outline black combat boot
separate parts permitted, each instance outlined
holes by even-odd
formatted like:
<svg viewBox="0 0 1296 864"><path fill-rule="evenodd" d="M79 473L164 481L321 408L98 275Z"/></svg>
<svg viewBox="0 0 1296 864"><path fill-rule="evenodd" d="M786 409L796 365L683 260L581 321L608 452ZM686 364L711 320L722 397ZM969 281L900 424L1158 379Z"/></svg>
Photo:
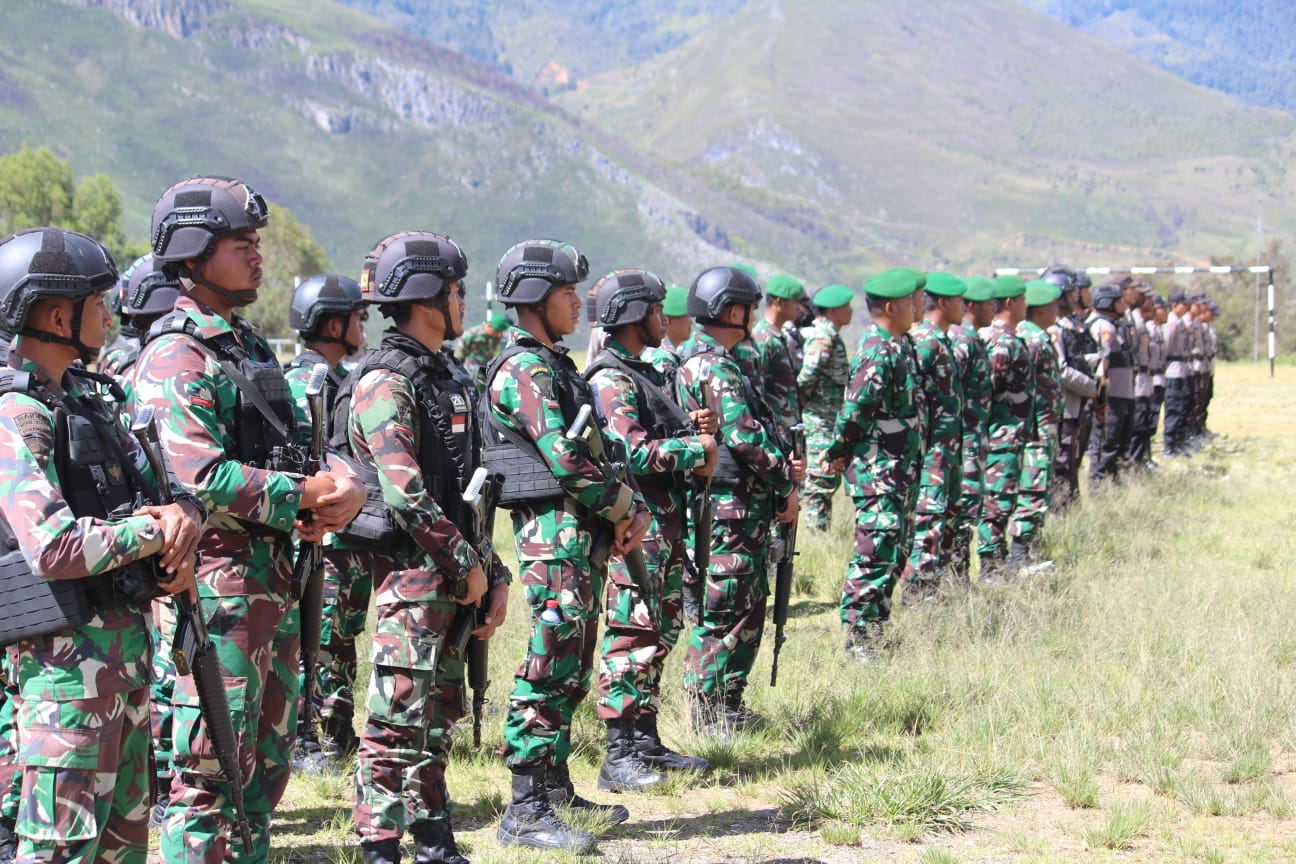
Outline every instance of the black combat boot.
<svg viewBox="0 0 1296 864"><path fill-rule="evenodd" d="M728 741L732 739L734 732L719 695L714 693L693 692L689 697L690 725L694 735Z"/></svg>
<svg viewBox="0 0 1296 864"><path fill-rule="evenodd" d="M320 729L321 749L332 759L338 761L344 761L355 755L358 748L358 739L356 735L350 718L330 715L320 719Z"/></svg>
<svg viewBox="0 0 1296 864"><path fill-rule="evenodd" d="M606 819L612 825L620 824L628 819L630 812L622 805L605 805L596 803L576 794L573 783L570 778L568 764L564 763L547 768L545 775L545 786L550 804L555 807L565 806L571 809L584 811Z"/></svg>
<svg viewBox="0 0 1296 864"><path fill-rule="evenodd" d="M156 791L150 815L149 829L161 829L170 800L170 792L172 777L168 775L156 775ZM1 855L0 864L7 864Z"/></svg>
<svg viewBox="0 0 1296 864"><path fill-rule="evenodd" d="M695 771L704 772L710 769L709 761L701 757L683 755L666 747L659 736L656 713L641 714L635 721L634 736L635 746L641 760L651 767L661 771Z"/></svg>
<svg viewBox="0 0 1296 864"><path fill-rule="evenodd" d="M398 839L387 839L379 841L362 840L360 844L361 860L364 864L400 864L401 858L400 845Z"/></svg>
<svg viewBox="0 0 1296 864"><path fill-rule="evenodd" d="M766 724L765 718L753 711L744 703L742 690L732 688L726 691L724 698L724 709L729 725L736 730L745 730L759 728Z"/></svg>
<svg viewBox="0 0 1296 864"><path fill-rule="evenodd" d="M294 774L321 774L330 769L329 757L325 750L322 742L313 725L299 725L297 737L294 746L292 761L292 769Z"/></svg>
<svg viewBox="0 0 1296 864"><path fill-rule="evenodd" d="M545 778L546 769L538 766L526 769L514 769L512 777L512 801L505 810L497 833L497 841L504 846L522 846L532 848L565 850L578 854L590 854L594 849L596 841L593 835L570 827L557 816L549 799Z"/></svg>
<svg viewBox="0 0 1296 864"><path fill-rule="evenodd" d="M15 832L15 822L7 817L0 817L0 864L13 864L16 858L17 836Z"/></svg>
<svg viewBox="0 0 1296 864"><path fill-rule="evenodd" d="M415 864L470 864L469 860L459 853L453 834L449 819L417 820L409 826L409 831L415 842Z"/></svg>
<svg viewBox="0 0 1296 864"><path fill-rule="evenodd" d="M616 720L608 722L607 739L607 753L600 769L597 785L600 790L616 792L636 792L646 790L665 781L667 777L645 763L635 746L634 728L631 721Z"/></svg>

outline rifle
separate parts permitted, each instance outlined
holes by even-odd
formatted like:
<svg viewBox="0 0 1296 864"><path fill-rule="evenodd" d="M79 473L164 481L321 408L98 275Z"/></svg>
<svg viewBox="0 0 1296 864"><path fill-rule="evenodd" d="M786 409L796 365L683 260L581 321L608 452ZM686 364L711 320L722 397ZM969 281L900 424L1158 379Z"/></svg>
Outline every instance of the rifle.
<svg viewBox="0 0 1296 864"><path fill-rule="evenodd" d="M711 500L711 475L701 478L694 474L692 479L694 486L694 495L690 503L694 534L693 539L693 564L699 584L702 597L699 597L699 605L705 594L705 587L710 558L713 522L713 512ZM717 447L724 446L717 435ZM701 407L706 409L709 405L704 401ZM703 385L704 393L708 389Z"/></svg>
<svg viewBox="0 0 1296 864"><path fill-rule="evenodd" d="M466 660L468 684L472 692L473 734L473 748L481 747L481 726L486 694L490 683L488 679L489 641L472 635L472 630L481 625L489 603L489 591L480 604L462 607L456 612L446 650L447 655L456 660ZM487 567L494 553L492 541L495 509L505 481L504 474L488 472L484 466L478 466L462 495L472 514L475 545L483 561L483 567Z"/></svg>
<svg viewBox="0 0 1296 864"><path fill-rule="evenodd" d="M236 813L238 829L245 849L249 854L253 851L251 829L243 798L243 778L238 758L238 745L215 646L210 638L201 611L188 592L173 595L177 614L176 629L173 637L171 658L178 675L192 675L199 702L202 720L223 774L230 787L230 796ZM164 452L160 445L154 420L155 410L150 404L140 411L130 429L143 450L153 470L163 504L171 502L169 473Z"/></svg>
<svg viewBox="0 0 1296 864"><path fill-rule="evenodd" d="M309 543L301 541L295 561L291 583L294 596L299 602L301 627L300 656L303 677L300 728L313 731L315 726L314 711L314 669L320 648L322 624L323 580L323 551L321 543ZM322 458L324 416L323 389L330 370L325 363L318 363L313 368L305 390L311 416L312 435L311 448L304 470L308 476L318 472Z"/></svg>
<svg viewBox="0 0 1296 864"><path fill-rule="evenodd" d="M773 616L775 628L770 686L775 687L777 682L779 653L786 638L784 631L787 620L793 577L793 563L796 553L798 516L797 520L785 526L779 525L775 530L784 534L777 542L776 571ZM798 423L789 430L793 435L792 451L795 459L804 459L806 450L804 424Z"/></svg>
<svg viewBox="0 0 1296 864"><path fill-rule="evenodd" d="M629 486L628 468L625 460L611 461L605 451L603 437L596 425L593 436L589 434L589 420L593 412L592 405L586 404L581 406L565 437L571 440L583 438L588 446L591 457L603 470L605 475ZM624 555L626 567L641 595L646 599L651 596L651 585L642 549L637 547ZM614 537L605 524L596 537L591 554L591 560L600 566L607 560Z"/></svg>

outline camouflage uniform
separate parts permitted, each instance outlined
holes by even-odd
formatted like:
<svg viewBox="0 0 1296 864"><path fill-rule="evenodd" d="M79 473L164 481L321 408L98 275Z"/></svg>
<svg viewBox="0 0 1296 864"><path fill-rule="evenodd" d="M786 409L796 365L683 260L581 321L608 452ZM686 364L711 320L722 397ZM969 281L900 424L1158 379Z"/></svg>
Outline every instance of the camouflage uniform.
<svg viewBox="0 0 1296 864"><path fill-rule="evenodd" d="M16 845L15 828L21 789L21 777L17 757L17 729L15 723L17 712L18 698L16 676L8 667L8 651L0 652L0 858L12 861Z"/></svg>
<svg viewBox="0 0 1296 864"><path fill-rule="evenodd" d="M1057 454L1059 426L1064 401L1057 350L1048 332L1031 321L1023 321L1018 325L1017 334L1024 345L1034 376L1032 403L1034 436L1025 442L1022 453L1021 469L1016 503L1009 520L1009 535L1013 541L1032 546L1037 539L1049 508L1051 482Z"/></svg>
<svg viewBox="0 0 1296 864"><path fill-rule="evenodd" d="M801 504L801 524L816 530L825 531L830 527L832 498L841 483L841 472L824 472L822 466L823 457L831 443L837 415L841 407L846 385L850 375L850 362L844 342L835 325L821 315L805 332L804 359L797 377L797 386L803 407L802 420L806 427L807 449L807 464Z"/></svg>
<svg viewBox="0 0 1296 864"><path fill-rule="evenodd" d="M571 751L570 728L573 713L588 691L597 637L598 598L603 576L590 559L595 530L631 517L644 506L642 497L629 486L609 480L580 443L564 437L571 419L564 416L555 387L556 370L546 361L547 348L517 326L510 331L515 344L527 349L504 360L489 383L489 407L494 420L530 440L566 493L559 498L519 506L511 512L522 583L531 613L531 630L524 661L516 672L504 732L503 756L510 769L565 765ZM563 346L551 350L564 375L579 377ZM540 618L547 600L556 599L561 621L551 625Z"/></svg>
<svg viewBox="0 0 1296 864"><path fill-rule="evenodd" d="M484 389L486 371L491 361L499 354L503 340L501 335L492 335L487 332L488 322L483 322L464 331L462 335L456 340L455 355L471 376L479 390Z"/></svg>
<svg viewBox="0 0 1296 864"><path fill-rule="evenodd" d="M325 725L341 729L352 726L354 715L354 688L357 671L356 640L364 630L373 588L373 563L368 553L343 548L331 537L325 544L322 557L323 565L322 618L319 652L314 673L315 678L313 710ZM310 351L305 351L285 367L285 380L302 416L311 416L305 390L316 363L325 362L323 357ZM334 394L348 373L347 367L340 363L332 369L330 386ZM326 413L331 416L331 400L326 400ZM326 420L325 440L331 436Z"/></svg>
<svg viewBox="0 0 1296 864"><path fill-rule="evenodd" d="M86 624L49 635L22 640L6 649L16 694L17 757L23 791L17 817L19 860L144 862L147 848L149 773L148 695L150 643L144 616L139 608L116 604L99 609ZM132 516L111 520L75 515L60 489L54 462L55 434L53 412L41 401L24 393L0 395L0 447L5 467L0 509L37 576L71 580L101 574L159 552L162 544L161 528L151 516ZM69 375L63 380L64 399L94 413L110 428L115 421L87 384ZM145 479L153 476L143 455L125 430L114 428L120 447ZM37 367L14 354L9 365L37 374Z"/></svg>
<svg viewBox="0 0 1296 864"><path fill-rule="evenodd" d="M509 575L495 555L486 562L447 515L431 490L440 477L427 476L420 460L425 418L413 380L393 370L361 364L352 397L348 426L351 453L365 465L375 465L384 501L401 533L392 550L368 554L376 589L377 616L372 645L373 672L366 702L368 718L361 737L356 778L356 831L362 840L377 842L401 837L404 830L419 822L449 819L450 809L444 770L451 747L451 728L465 713L465 662L447 654L445 639L460 607L454 602L452 590L476 566L488 572L491 584L508 581ZM380 350L393 348L430 365L426 373L432 381L456 381L471 392L466 372L445 352L433 352L395 329L385 332ZM460 442L476 442L476 435L465 428ZM442 446L462 448L466 445L446 440ZM468 467L476 454L462 453Z"/></svg>
<svg viewBox="0 0 1296 864"><path fill-rule="evenodd" d="M826 459L849 458L845 476L846 489L856 507L855 549L846 573L839 613L851 644L867 638L870 626L889 617L891 594L906 564L912 539L909 517L914 500L922 449L922 440L916 382L903 337L896 338L875 322L863 333L851 363L851 375L835 426L834 439L826 454Z"/></svg>
<svg viewBox="0 0 1296 864"><path fill-rule="evenodd" d="M774 496L788 495L794 490L787 455L779 448L763 398L749 386L743 363L706 332L696 331L680 350L683 361L677 382L678 402L688 411L709 408L716 412L719 424L717 443L729 449L741 471L736 484L712 477L713 528L710 558L698 625L692 629L685 665L685 688L708 702L723 698L733 706L739 703L761 642L769 590L768 561L771 521L774 516Z"/></svg>
<svg viewBox="0 0 1296 864"><path fill-rule="evenodd" d="M998 318L984 332L991 372L992 397L987 427L987 451L981 519L977 526L979 555L1003 558L1006 552L1006 539L1009 519L1016 506L1024 444L1034 436L1034 374L1026 347L1010 325Z"/></svg>
<svg viewBox="0 0 1296 864"><path fill-rule="evenodd" d="M644 411L633 378L615 367L603 367L589 378L602 415L607 418L606 435L626 449L630 469L636 476L655 523L641 544L650 573L656 576L653 596L643 597L620 557L609 564L606 619L599 679L598 713L602 720L636 719L641 714L656 714L660 706L660 683L664 661L678 640L683 628L682 583L685 555L684 524L686 510L681 473L705 462L705 452L697 437L656 438L643 424ZM655 383L669 401L674 399L669 379L655 376L655 367L632 356L614 338L605 350Z"/></svg>
<svg viewBox="0 0 1296 864"><path fill-rule="evenodd" d="M758 358L759 380L763 383L765 403L770 410L783 438L787 441L787 429L801 421L801 403L798 387L798 375L793 365L783 331L761 316L752 329L751 342Z"/></svg>
<svg viewBox="0 0 1296 864"><path fill-rule="evenodd" d="M925 318L908 335L915 348L917 359L916 378L927 394L929 421L926 452L923 461L908 569L908 581L922 593L932 593L939 585L942 569L949 566L962 493L963 403L962 383L956 363L953 338Z"/></svg>
<svg viewBox="0 0 1296 864"><path fill-rule="evenodd" d="M964 398L962 424L963 446L963 462L961 476L961 496L951 562L961 573L966 574L970 559L972 538L981 515L985 464L987 452L987 430L992 394L989 358L986 347L971 322L951 329L954 340L954 354Z"/></svg>
<svg viewBox="0 0 1296 864"><path fill-rule="evenodd" d="M203 561L196 577L199 600L224 673L245 784L244 797L256 847L248 860L264 860L269 850L269 817L288 785L299 695L299 617L291 595L292 551L290 531L303 494L304 478L297 474L259 468L237 461L236 423L239 388L210 350L188 335L163 331L149 340L135 369L136 404L154 406L160 419L159 434L177 478L205 504L210 515L200 546ZM173 700L175 777L161 839L162 854L168 862L225 860L242 852L232 848L233 806L201 718L192 677L178 680ZM176 321L187 318L198 337L211 339L230 333L250 356L267 363L275 359L270 347L238 316L230 323L191 297L183 296L176 303ZM292 426L300 433L309 428L305 417L297 413Z"/></svg>

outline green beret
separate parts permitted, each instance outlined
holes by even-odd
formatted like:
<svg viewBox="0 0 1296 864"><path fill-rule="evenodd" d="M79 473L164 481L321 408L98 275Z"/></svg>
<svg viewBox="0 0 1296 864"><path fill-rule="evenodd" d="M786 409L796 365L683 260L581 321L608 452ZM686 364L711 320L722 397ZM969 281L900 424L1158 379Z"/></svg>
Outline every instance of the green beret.
<svg viewBox="0 0 1296 864"><path fill-rule="evenodd" d="M927 274L923 271L912 268L903 267L901 268L895 268L906 272L914 278L916 282L915 290L925 289L927 281Z"/></svg>
<svg viewBox="0 0 1296 864"><path fill-rule="evenodd" d="M676 284L666 286L663 307L663 315L670 317L684 317L688 315L687 307L688 291L686 287Z"/></svg>
<svg viewBox="0 0 1296 864"><path fill-rule="evenodd" d="M819 289L813 296L812 301L815 306L824 309L831 309L838 308L848 305L854 298L854 292L847 286L840 284L832 284Z"/></svg>
<svg viewBox="0 0 1296 864"><path fill-rule="evenodd" d="M489 322L491 328L501 333L507 330L511 327L511 320L502 312L496 312L491 315Z"/></svg>
<svg viewBox="0 0 1296 864"><path fill-rule="evenodd" d="M1023 296L1026 290L1026 282L1022 277L1015 275L1001 275L996 277L993 283L993 299L1011 299Z"/></svg>
<svg viewBox="0 0 1296 864"><path fill-rule="evenodd" d="M782 274L776 274L769 279L766 286L766 295L778 298L795 300L805 296L805 289L803 283L790 275Z"/></svg>
<svg viewBox="0 0 1296 864"><path fill-rule="evenodd" d="M1039 280L1027 283L1025 294L1027 307L1045 306L1059 299L1061 292L1057 286L1050 282Z"/></svg>
<svg viewBox="0 0 1296 864"><path fill-rule="evenodd" d="M735 263L727 266L742 272L759 282L759 280L756 268L747 264Z"/></svg>
<svg viewBox="0 0 1296 864"><path fill-rule="evenodd" d="M990 278L973 276L963 279L967 289L963 299L967 302L985 302L993 299L994 283Z"/></svg>
<svg viewBox="0 0 1296 864"><path fill-rule="evenodd" d="M865 293L871 296L887 299L898 299L911 296L919 287L917 271L907 268L893 268L871 276L863 285Z"/></svg>
<svg viewBox="0 0 1296 864"><path fill-rule="evenodd" d="M967 285L963 280L950 274L941 272L927 274L925 289L929 294L945 297L955 297L964 296L967 291Z"/></svg>

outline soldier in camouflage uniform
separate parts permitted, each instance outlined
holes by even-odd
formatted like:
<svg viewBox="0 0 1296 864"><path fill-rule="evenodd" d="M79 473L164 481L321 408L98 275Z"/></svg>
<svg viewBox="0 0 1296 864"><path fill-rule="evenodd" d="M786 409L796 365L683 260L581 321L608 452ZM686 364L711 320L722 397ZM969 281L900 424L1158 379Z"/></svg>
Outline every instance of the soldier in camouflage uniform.
<svg viewBox="0 0 1296 864"><path fill-rule="evenodd" d="M807 441L806 470L802 491L801 508L802 525L817 531L827 531L831 523L832 499L841 483L841 472L824 467L824 454L832 442L836 418L841 406L850 372L850 362L841 333L854 317L851 302L855 295L847 286L836 284L826 286L815 293L813 300L816 318L805 331L803 362L797 377L797 385L802 403L802 417Z"/></svg>
<svg viewBox="0 0 1296 864"><path fill-rule="evenodd" d="M963 459L958 515L951 554L951 566L959 581L965 583L968 579L973 534L980 519L983 493L983 477L987 448L986 428L989 416L991 399L991 379L988 352L977 331L989 325L993 318L993 281L984 277L968 277L963 280L967 288L964 298L964 321L949 328L954 342L955 365L963 393Z"/></svg>
<svg viewBox="0 0 1296 864"><path fill-rule="evenodd" d="M74 581L90 611L85 622L27 635L7 647L7 665L17 694L17 762L23 790L16 823L18 861L145 862L148 841L149 743L148 707L151 647L141 602L163 590L175 592L192 589L195 554L205 514L197 499L175 488L175 504L137 507L140 499L157 501L156 482L172 484L171 478L155 478L144 455L97 393L105 380L72 366L95 360L112 321L103 296L117 281L117 271L105 248L86 236L49 227L19 232L0 242L0 285L5 329L21 334L8 360L11 371L0 390L0 449L4 464L0 514L35 579ZM10 595L7 604L27 599Z"/></svg>
<svg viewBox="0 0 1296 864"><path fill-rule="evenodd" d="M596 539L610 538L609 553L621 556L638 546L652 519L637 489L617 480L595 459L593 448L604 443L593 421L577 437L570 437L581 406L593 403L592 393L559 342L577 328L581 303L575 287L589 275L586 258L570 245L551 240L533 240L518 244L505 253L497 269L499 297L518 312L514 343L491 364L484 398L488 466L507 474L501 504L511 508L522 584L532 613L526 656L515 675L504 732L504 758L512 774L512 800L504 813L497 835L502 844L589 852L595 844L591 834L569 827L552 808L557 805L599 812L616 824L629 817L625 807L597 805L576 794L568 770L571 717L589 688L597 636L597 609L605 562L594 559Z"/></svg>
<svg viewBox="0 0 1296 864"><path fill-rule="evenodd" d="M455 348L455 356L468 371L479 391L483 388L485 372L490 363L499 352L511 323L503 312L494 312L487 321L469 328L458 338Z"/></svg>
<svg viewBox="0 0 1296 864"><path fill-rule="evenodd" d="M751 342L757 353L760 379L763 383L765 400L779 426L779 432L783 442L789 440L788 430L801 419L801 403L797 383L797 375L784 335L784 325L795 319L800 312L800 300L806 295L803 284L791 276L780 274L771 277L766 286L766 308L752 329Z"/></svg>
<svg viewBox="0 0 1296 864"><path fill-rule="evenodd" d="M287 788L299 693L299 620L291 592L292 557L291 534L295 522L302 538L312 542L350 523L364 501L364 490L349 474L326 470L305 478L300 472L309 424L295 409L273 351L234 310L256 301L262 273L258 230L269 221L264 201L239 180L199 177L180 182L163 193L153 214L153 254L185 287L173 313L154 323L134 372L136 404L153 406L161 419L158 432L178 480L199 497L210 514L200 547L202 562L197 575L198 598L224 674L245 782L244 797L256 848L245 860L264 861L269 851L269 816ZM162 855L167 862L216 862L232 857L233 803L202 721L192 677L179 678L173 698L174 776L161 839Z"/></svg>
<svg viewBox="0 0 1296 864"><path fill-rule="evenodd" d="M673 378L664 378L644 356L661 344L665 326L660 308L666 292L660 279L644 270L619 270L604 276L597 284L597 322L609 337L608 347L591 361L586 371L610 439L623 449L654 519L642 546L653 584L637 586L623 559L612 559L609 568L606 623L600 668L598 714L608 725L607 754L599 774L599 788L617 791L638 791L663 781L667 770L706 770L707 761L675 753L662 744L657 726L663 663L683 631L682 580L685 557L685 471L707 477L715 464L717 422L708 409L687 414L674 402Z"/></svg>
<svg viewBox="0 0 1296 864"><path fill-rule="evenodd" d="M1006 554L1008 521L1016 505L1023 449L1026 442L1034 437L1034 374L1026 348L1017 334L1017 328L1025 316L1025 282L1019 276L1001 275L994 280L994 321L980 334L986 344L990 363L992 393L990 414L987 424L987 451L981 518L977 528L982 579L993 579L1000 571Z"/></svg>
<svg viewBox="0 0 1296 864"><path fill-rule="evenodd" d="M952 551L962 493L963 402L962 381L956 362L954 341L948 331L951 326L963 320L963 296L968 288L963 280L946 273L926 274L925 316L908 334L914 346L917 360L916 373L919 384L927 391L930 422L915 514L912 546L906 568L905 594L914 600L936 597L942 577L952 562Z"/></svg>
<svg viewBox="0 0 1296 864"><path fill-rule="evenodd" d="M1016 503L1009 520L1010 549L1006 562L1010 568L1024 568L1034 549L1050 506L1050 493L1058 443L1059 426L1064 400L1057 352L1048 328L1056 324L1060 292L1053 282L1040 280L1028 283L1025 296L1026 318L1017 326L1017 334L1024 345L1034 376L1032 404L1034 435L1024 443ZM1034 570L1050 566L1052 562L1040 562L1032 566Z"/></svg>
<svg viewBox="0 0 1296 864"><path fill-rule="evenodd" d="M795 317L783 325L783 335L794 371L799 376L805 357L807 331L813 324L817 314L809 296L802 296L798 302L798 311Z"/></svg>
<svg viewBox="0 0 1296 864"><path fill-rule="evenodd" d="M355 749L353 690L357 666L355 640L363 630L372 592L372 569L370 557L362 551L342 549L331 537L322 550L322 619L316 668L302 673L315 675L313 706L300 708L294 771L319 770L338 759L348 757ZM344 361L361 353L365 343L363 325L368 316L358 283L348 278L334 274L313 276L302 281L295 290L289 307L288 322L304 343L299 353L285 365L284 376L301 416L311 416L306 389L316 364L322 363L330 370L323 389L324 416L331 417L334 400L349 371ZM326 418L323 435L329 441L333 432ZM314 717L320 719L320 732L315 728Z"/></svg>
<svg viewBox="0 0 1296 864"><path fill-rule="evenodd" d="M135 261L122 275L115 304L118 312L120 325L118 336L111 346L105 350L97 364L98 371L114 377L130 397L129 377L140 352L140 340L155 320L171 310L180 293L180 285L176 280L167 278L149 253Z"/></svg>
<svg viewBox="0 0 1296 864"><path fill-rule="evenodd" d="M796 518L798 502L790 457L777 445L774 420L760 395L755 392L732 350L749 335L761 289L745 272L731 267L715 267L702 272L689 288L688 309L700 327L681 349L682 364L677 381L678 402L689 412L708 408L718 415L720 452L718 466L711 478L712 531L709 567L705 573L697 627L692 628L685 665L685 685L692 699L691 718L695 730L725 736L755 720L743 702L743 693L761 641L769 592L768 559L771 520L789 523Z"/></svg>
<svg viewBox="0 0 1296 864"><path fill-rule="evenodd" d="M919 285L914 272L898 268L876 274L863 284L873 324L862 335L854 357L842 407L835 423L834 439L823 457L827 463L846 461L845 484L856 509L855 546L844 582L839 614L846 631L846 654L849 659L871 661L881 639L883 622L889 617L893 590L907 562L912 536L908 515L915 499L922 448L914 374L903 341L913 322L913 296Z"/></svg>
<svg viewBox="0 0 1296 864"><path fill-rule="evenodd" d="M365 864L399 864L399 839L406 830L414 837L416 861L465 864L453 835L445 770L451 747L451 727L465 712L463 647L449 643L458 621L467 615L465 626L477 625L473 606L490 590L486 619L472 631L486 639L505 618L510 577L487 538L480 536L462 496L480 461L480 434L474 408L476 392L469 376L441 347L462 329L466 257L450 238L426 232L402 232L384 239L368 254L361 277L364 297L395 323L354 371L347 426L351 453L378 488L392 521L387 536L374 539L370 557L376 591L377 618L372 646L373 671L367 699L368 717L360 742L355 788L355 826Z"/></svg>
<svg viewBox="0 0 1296 864"><path fill-rule="evenodd" d="M17 841L15 831L17 808L21 787L21 777L17 760L17 732L15 724L18 697L16 687L11 683L17 677L8 667L8 651L0 656L0 864L12 864L15 858Z"/></svg>

